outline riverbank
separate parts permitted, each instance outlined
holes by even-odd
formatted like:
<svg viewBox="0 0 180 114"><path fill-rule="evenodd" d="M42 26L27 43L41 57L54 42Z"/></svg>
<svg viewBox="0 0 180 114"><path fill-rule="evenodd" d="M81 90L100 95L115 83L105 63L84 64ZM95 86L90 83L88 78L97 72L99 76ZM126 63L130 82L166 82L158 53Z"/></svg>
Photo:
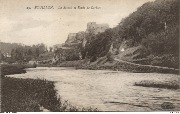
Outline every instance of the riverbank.
<svg viewBox="0 0 180 114"><path fill-rule="evenodd" d="M17 74L26 73L25 67L26 68L35 68L35 66L28 64L5 64L1 65L2 70L1 68L2 73L1 71L2 75L4 75Z"/></svg>
<svg viewBox="0 0 180 114"><path fill-rule="evenodd" d="M5 77L3 78L2 79L2 112L37 112L42 111L41 108L42 107L43 107L48 110L53 111L60 111L60 99L58 99L56 95L56 91L54 89L54 83L49 81L36 79L38 80L30 79L21 79Z"/></svg>
<svg viewBox="0 0 180 114"><path fill-rule="evenodd" d="M31 112L50 111L54 112L65 111L97 111L97 109L87 108L79 108L71 105L70 103L61 101L60 96L57 96L57 92L56 92L54 84L55 82L42 79L22 79L18 78L6 77L5 75L25 73L25 68L34 68L28 65L2 65L1 68L2 73L1 74L1 88L2 86L1 93L2 93L1 100L2 98L1 107L1 112Z"/></svg>
<svg viewBox="0 0 180 114"><path fill-rule="evenodd" d="M1 81L2 82L1 85L2 89L1 90L2 95L1 110L3 112L37 112L42 111L41 108L44 107L49 110L52 111L59 111L60 109L58 108L60 104L59 101L59 100L56 95L56 91L54 89L54 82L52 82L44 80L36 79L38 80L30 79L23 79L6 77L5 75L9 75L16 74L26 73L25 67L26 68L34 68L34 66L30 65L22 65L18 64L14 65L10 64L4 64L6 65L1 65L1 76L2 74Z"/></svg>
<svg viewBox="0 0 180 114"><path fill-rule="evenodd" d="M166 73L175 74L179 74L179 69L164 67L160 66L146 65L139 64L126 61L118 60L107 61L107 58L105 57L101 57L96 61L92 62L88 59L73 61L63 61L57 64L39 64L36 66L41 67L75 67L76 69L80 69L97 70L108 70L119 71L123 71L137 73Z"/></svg>
<svg viewBox="0 0 180 114"><path fill-rule="evenodd" d="M60 67L77 67L75 68L80 69L97 70L108 70L119 71L123 71L137 73L154 73L152 72L159 73L166 73L175 74L179 74L179 69L165 67L149 65L143 65L129 62L125 61L116 61L118 60L111 61L107 61L106 58L100 58L99 60L90 63L88 59L75 61L66 61L62 62L57 65L55 65L53 66ZM46 66L45 64L44 66Z"/></svg>

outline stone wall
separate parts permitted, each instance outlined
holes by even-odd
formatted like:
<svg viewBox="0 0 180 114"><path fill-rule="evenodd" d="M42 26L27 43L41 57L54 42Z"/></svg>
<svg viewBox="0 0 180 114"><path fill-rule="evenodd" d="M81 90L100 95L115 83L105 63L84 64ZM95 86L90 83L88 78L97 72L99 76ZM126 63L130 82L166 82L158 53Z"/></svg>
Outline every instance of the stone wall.
<svg viewBox="0 0 180 114"><path fill-rule="evenodd" d="M87 25L86 33L90 33L95 35L99 33L103 32L110 27L109 26L108 24L96 24L96 22L89 22Z"/></svg>
<svg viewBox="0 0 180 114"><path fill-rule="evenodd" d="M76 33L69 33L68 36L67 41L66 39L65 44L71 43L75 41L76 41Z"/></svg>
<svg viewBox="0 0 180 114"><path fill-rule="evenodd" d="M82 42L85 37L85 32L83 31L76 33L69 33L68 37L65 43L67 45L72 45L82 43Z"/></svg>
<svg viewBox="0 0 180 114"><path fill-rule="evenodd" d="M76 33L69 33L68 36L67 40L65 42L66 45L73 45L77 43L80 44L78 43L82 43L82 45L83 47L86 43L87 38L86 37L87 34L91 34L95 35L99 33L101 33L108 29L109 27L109 25L107 24L96 24L96 22L91 22L87 23L87 28L85 32L83 31Z"/></svg>

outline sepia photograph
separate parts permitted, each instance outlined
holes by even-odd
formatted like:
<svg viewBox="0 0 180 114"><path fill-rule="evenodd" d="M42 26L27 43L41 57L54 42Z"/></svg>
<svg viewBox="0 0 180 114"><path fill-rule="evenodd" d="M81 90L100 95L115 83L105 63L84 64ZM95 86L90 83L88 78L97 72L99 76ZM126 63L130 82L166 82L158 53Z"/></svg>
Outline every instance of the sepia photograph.
<svg viewBox="0 0 180 114"><path fill-rule="evenodd" d="M0 95L0 113L14 112L12 113L21 112L158 112L179 113L180 109L180 102L179 47L179 0L0 0Z"/></svg>

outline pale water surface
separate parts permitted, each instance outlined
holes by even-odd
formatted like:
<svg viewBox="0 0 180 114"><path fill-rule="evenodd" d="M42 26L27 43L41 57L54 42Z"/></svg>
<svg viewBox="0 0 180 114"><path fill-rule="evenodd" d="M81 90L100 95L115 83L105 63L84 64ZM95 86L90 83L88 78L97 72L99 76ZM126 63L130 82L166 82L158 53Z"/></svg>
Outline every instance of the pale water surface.
<svg viewBox="0 0 180 114"><path fill-rule="evenodd" d="M134 83L144 80L151 80L160 81L175 80L179 79L179 75L169 74L147 73L131 73L118 71L96 70L77 70L73 68L54 67L50 68L46 67L40 67L36 68L31 68L27 69L27 73L23 74L8 75L17 78L28 78L37 79L35 78L46 79L52 81L56 81L55 86L59 95L60 95L63 100L68 100L72 105L80 107L89 107L96 108L101 111L158 111L163 110L160 105L164 102L170 102L175 105L175 109L171 110L180 110L180 89L176 90L145 87L134 86Z"/></svg>

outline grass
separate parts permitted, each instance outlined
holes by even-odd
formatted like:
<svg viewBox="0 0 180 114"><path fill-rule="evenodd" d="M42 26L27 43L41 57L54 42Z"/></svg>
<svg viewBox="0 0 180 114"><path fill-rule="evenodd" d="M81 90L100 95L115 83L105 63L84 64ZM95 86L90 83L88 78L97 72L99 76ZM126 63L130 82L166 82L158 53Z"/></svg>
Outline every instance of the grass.
<svg viewBox="0 0 180 114"><path fill-rule="evenodd" d="M135 82L135 86L151 87L158 88L175 89L179 89L180 87L179 82L177 81L172 81L160 82L145 80L139 82Z"/></svg>
<svg viewBox="0 0 180 114"><path fill-rule="evenodd" d="M17 74L25 73L27 72L23 69L28 68L36 68L32 65L26 64L3 64L2 67L2 74L4 75Z"/></svg>
<svg viewBox="0 0 180 114"><path fill-rule="evenodd" d="M24 79L2 76L1 81L1 100L2 98L1 105L1 111L4 112L40 112L42 108L55 112L64 111L72 112L79 111L97 111L97 109L92 109L91 107L87 108L81 108L74 106L73 106L67 101L62 101L60 97L60 96L57 95L54 84L55 82L44 80L46 79ZM20 73L24 73L24 68L26 68L29 66L13 65L3 65L2 68L2 72L7 75L10 74Z"/></svg>
<svg viewBox="0 0 180 114"><path fill-rule="evenodd" d="M2 80L2 112L23 112L25 111L36 112L40 111L40 106L42 106L47 109L51 111L60 111L59 106L60 108L60 99L58 99L56 95L56 91L54 89L54 82L52 82L44 80L36 79L38 80L30 79L21 79L15 78L3 77Z"/></svg>

